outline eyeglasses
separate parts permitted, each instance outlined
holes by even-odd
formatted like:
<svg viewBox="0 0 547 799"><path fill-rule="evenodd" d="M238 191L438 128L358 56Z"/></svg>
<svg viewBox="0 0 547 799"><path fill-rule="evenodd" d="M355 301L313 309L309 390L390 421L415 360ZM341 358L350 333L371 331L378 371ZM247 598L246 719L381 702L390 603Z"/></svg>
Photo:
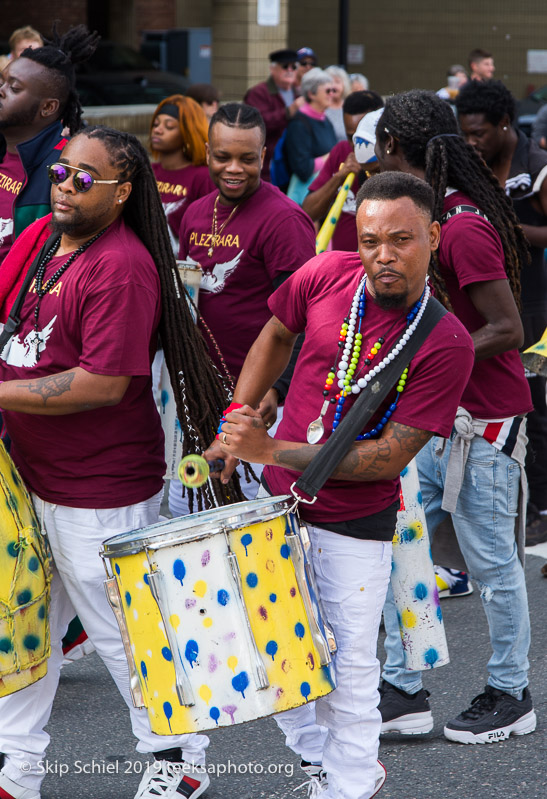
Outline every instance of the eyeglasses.
<svg viewBox="0 0 547 799"><path fill-rule="evenodd" d="M72 178L74 187L77 192L85 193L91 189L94 183L101 184L115 184L120 182L118 179L114 180L102 180L93 177L89 172L67 164L57 163L48 166L48 178L53 185L58 185L66 181L71 171L75 173Z"/></svg>
<svg viewBox="0 0 547 799"><path fill-rule="evenodd" d="M295 63L282 63L284 64L280 64L280 65L283 70L287 70L296 71L298 67L299 66Z"/></svg>
<svg viewBox="0 0 547 799"><path fill-rule="evenodd" d="M307 60L309 61L300 61L300 66L306 67L307 66L311 67L315 66L315 61L311 60Z"/></svg>
<svg viewBox="0 0 547 799"><path fill-rule="evenodd" d="M335 88L327 88L326 91L327 94L335 94L339 91Z"/></svg>

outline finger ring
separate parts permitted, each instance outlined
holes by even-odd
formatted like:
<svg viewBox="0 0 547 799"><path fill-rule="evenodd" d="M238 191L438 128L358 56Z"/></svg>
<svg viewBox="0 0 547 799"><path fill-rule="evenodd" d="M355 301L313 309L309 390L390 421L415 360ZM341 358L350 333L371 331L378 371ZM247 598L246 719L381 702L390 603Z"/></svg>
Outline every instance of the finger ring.
<svg viewBox="0 0 547 799"><path fill-rule="evenodd" d="M222 440L225 445L227 442L227 437L226 433L223 434L223 438Z"/></svg>

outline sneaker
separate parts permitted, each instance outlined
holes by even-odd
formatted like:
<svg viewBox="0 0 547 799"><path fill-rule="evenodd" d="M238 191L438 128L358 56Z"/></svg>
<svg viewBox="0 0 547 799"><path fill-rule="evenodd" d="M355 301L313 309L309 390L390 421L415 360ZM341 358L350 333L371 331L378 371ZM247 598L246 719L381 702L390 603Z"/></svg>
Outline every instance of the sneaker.
<svg viewBox="0 0 547 799"><path fill-rule="evenodd" d="M439 566L435 566L436 583L438 588L439 598L457 597L469 595L474 591L473 587L466 572Z"/></svg>
<svg viewBox="0 0 547 799"><path fill-rule="evenodd" d="M380 687L380 700L378 708L382 716L381 733L396 732L406 735L415 735L429 733L433 728L433 719L429 704L429 692L423 688L414 694L407 693L382 679Z"/></svg>
<svg viewBox="0 0 547 799"><path fill-rule="evenodd" d="M76 618L71 624L69 630L74 626L79 626L76 637L67 634L63 640L63 661L62 666L66 666L73 662L82 658L86 655L95 651L95 647L89 639L85 631L81 626L79 619Z"/></svg>
<svg viewBox="0 0 547 799"><path fill-rule="evenodd" d="M511 734L522 735L532 733L536 727L536 715L534 711L531 696L528 688L524 688L522 700L518 700L509 694L487 685L484 692L473 699L470 708L464 711L446 725L444 729L444 735L449 740L466 744L477 744L498 742L507 739Z"/></svg>
<svg viewBox="0 0 547 799"><path fill-rule="evenodd" d="M0 772L0 797L3 799L40 799L40 792L33 789L26 788L14 782L10 779L2 772Z"/></svg>
<svg viewBox="0 0 547 799"><path fill-rule="evenodd" d="M387 776L387 772L385 766L379 760L377 761L376 778L374 792L371 796L371 798L377 795L377 794L385 783Z"/></svg>
<svg viewBox="0 0 547 799"><path fill-rule="evenodd" d="M525 542L526 546L534 546L547 541L547 514L541 513L534 504L529 503L527 510L526 537Z"/></svg>
<svg viewBox="0 0 547 799"><path fill-rule="evenodd" d="M311 778L293 790L295 791L304 787L308 787L308 799L312 799L321 795L321 793L325 792L328 786L328 782L327 775L320 764L313 764L302 760L300 766ZM386 781L387 773L384 765L378 759L377 764L374 791L370 798L375 797Z"/></svg>
<svg viewBox="0 0 547 799"><path fill-rule="evenodd" d="M210 778L203 767L192 765L183 761L179 762L173 762L165 760L156 760L147 770L142 779L134 799L176 799L196 799L204 793L210 784Z"/></svg>

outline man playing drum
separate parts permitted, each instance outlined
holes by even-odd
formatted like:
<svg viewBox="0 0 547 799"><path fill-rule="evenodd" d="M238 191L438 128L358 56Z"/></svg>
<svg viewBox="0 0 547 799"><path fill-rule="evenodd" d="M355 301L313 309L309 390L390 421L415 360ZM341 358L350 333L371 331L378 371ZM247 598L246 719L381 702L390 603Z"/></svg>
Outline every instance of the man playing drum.
<svg viewBox="0 0 547 799"><path fill-rule="evenodd" d="M439 243L440 226L432 220L434 197L428 185L414 176L387 174L370 178L357 196L358 254L333 252L314 257L277 289L268 302L272 315L248 354L233 397L236 410L227 414L218 438L206 453L206 458L225 457L221 480L226 480L240 458L265 464L262 486L273 495L290 494L291 488L353 403L369 370L386 364L383 356L414 333L413 321L430 296L427 276L430 260ZM326 697L276 717L290 747L302 757L302 766L310 776L310 793L330 799L370 799L385 781L385 770L376 764L381 718L377 709L379 668L375 653L378 628L391 570L391 546L399 503L399 473L432 436L450 434L462 387L466 384L474 358L470 336L452 314L446 314L423 344L409 366L322 489L314 505L300 505L302 518L311 526L312 561L326 617L339 646L334 660L338 687ZM269 436L256 407L288 362L298 334L306 334L285 404L285 413L274 440ZM324 430L319 443L309 432L310 423Z"/></svg>
<svg viewBox="0 0 547 799"><path fill-rule="evenodd" d="M19 258L26 273L42 243L36 275L23 301L20 325L0 353L0 402L12 443L12 455L30 491L53 554L50 618L51 655L44 679L0 700L0 796L4 799L39 799L44 769L40 767L50 738L45 731L58 683L62 659L61 640L75 610L128 705L139 753L154 753L154 765L146 771L136 797L177 796L196 799L207 787L210 779L202 768L208 739L200 735L159 736L152 733L146 711L132 706L127 662L116 621L107 601L99 546L106 537L157 522L165 468L161 425L152 393L150 371L160 320L164 348L176 371L183 369L188 345L201 361L200 379L208 380L213 373L185 301L177 295L174 258L156 185L146 152L135 137L105 128L86 128L72 139L47 172L52 185L52 216L34 222L17 240L6 262ZM206 411L213 393L211 381L199 412ZM178 334L177 353L173 356L173 340Z"/></svg>

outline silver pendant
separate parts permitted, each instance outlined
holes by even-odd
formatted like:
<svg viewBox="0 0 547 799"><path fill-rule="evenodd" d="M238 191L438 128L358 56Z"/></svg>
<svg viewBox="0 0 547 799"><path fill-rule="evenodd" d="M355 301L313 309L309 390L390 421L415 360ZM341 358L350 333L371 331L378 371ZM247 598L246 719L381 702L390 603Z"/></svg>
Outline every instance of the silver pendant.
<svg viewBox="0 0 547 799"><path fill-rule="evenodd" d="M323 436L325 431L322 419L328 408L330 400L326 399L323 404L318 418L310 423L307 429L307 442L310 444L317 444Z"/></svg>

